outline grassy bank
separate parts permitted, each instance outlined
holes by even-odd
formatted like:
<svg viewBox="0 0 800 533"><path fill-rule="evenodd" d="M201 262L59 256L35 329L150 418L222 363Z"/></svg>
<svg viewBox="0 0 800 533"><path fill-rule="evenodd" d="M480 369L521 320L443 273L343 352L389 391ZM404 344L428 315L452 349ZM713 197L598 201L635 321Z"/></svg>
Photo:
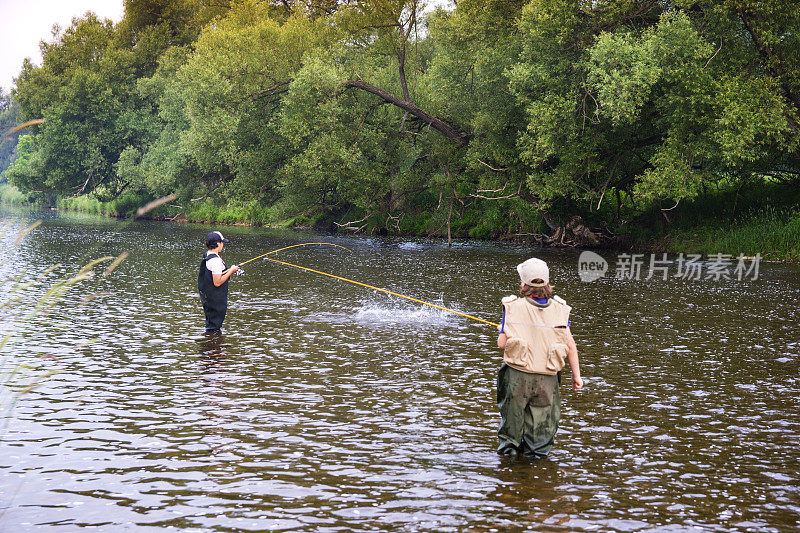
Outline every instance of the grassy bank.
<svg viewBox="0 0 800 533"><path fill-rule="evenodd" d="M452 210L449 203L439 202L438 194L422 195L403 211L392 214L372 214L356 207L335 211L315 212L284 201L273 205L265 205L256 201L223 203L216 199L207 198L196 202L179 200L152 210L146 216L151 219L216 224L237 224L286 228L291 227L314 228L325 230L348 232L356 230L368 234L424 235L446 237L449 231L453 238L470 238L487 239L505 237L510 235L544 231L542 219L521 199L508 200L505 205L494 204L488 209L479 210L477 205L463 206L454 200ZM57 207L66 210L117 217L133 216L137 208L154 199L144 195L128 194L109 202L102 202L92 196L68 197L58 200Z"/></svg>
<svg viewBox="0 0 800 533"><path fill-rule="evenodd" d="M604 223L619 237L609 242L609 247L655 252L746 255L752 256L759 252L765 259L800 261L800 186L756 181L747 185L711 191L663 212L656 207L627 221L612 222L612 210L585 216L592 228ZM237 224L274 227L300 227L345 232L356 231L369 234L417 235L447 237L449 231L453 238L524 240L532 233L549 233L537 212L521 199L512 199L504 203L494 202L489 206L453 207L437 198L420 195L419 202L396 216L371 214L356 208L334 213L298 213L297 207L289 204L264 205L254 201L246 203L221 203L209 198L196 202L180 201L157 208L148 214L148 218L215 224ZM69 197L58 201L58 208L115 217L133 216L136 209L154 198L135 194L128 194L110 202L101 202L93 197ZM17 200L24 194L9 191L4 194Z"/></svg>
<svg viewBox="0 0 800 533"><path fill-rule="evenodd" d="M137 209L153 199L145 195L131 193L122 195L118 198L107 202L102 202L93 196L86 196L68 197L62 198L57 201L57 207L64 210L103 215L111 217L128 217L133 215Z"/></svg>
<svg viewBox="0 0 800 533"><path fill-rule="evenodd" d="M28 194L22 192L14 186L7 183L2 183L0 186L0 204L21 206L26 205L33 205L36 203L30 199Z"/></svg>
<svg viewBox="0 0 800 533"><path fill-rule="evenodd" d="M750 256L760 253L765 259L789 261L800 261L800 209L787 213L771 211L751 218L728 223L716 222L676 231L669 239L668 249L673 252L696 253L707 255L719 253L737 255L741 253Z"/></svg>
<svg viewBox="0 0 800 533"><path fill-rule="evenodd" d="M637 248L678 253L698 253L706 256L719 253L735 255L742 254L750 256L760 253L765 259L789 261L800 261L800 185L765 182L754 182L745 186L733 187L708 193L681 204L675 210L665 211L669 221L656 209L634 221L627 230Z"/></svg>
<svg viewBox="0 0 800 533"><path fill-rule="evenodd" d="M301 216L279 218L279 213L275 207L261 205L256 202L220 204L211 199L205 199L197 202L187 202L177 201L158 207L147 213L145 218L157 220L170 220L182 222L189 222L223 224L237 224L257 226L270 226L283 227L312 225L317 219ZM156 198L148 195L129 193L111 201L103 202L92 196L65 197L58 200L56 206L63 210L114 217L125 218L135 216L136 210Z"/></svg>

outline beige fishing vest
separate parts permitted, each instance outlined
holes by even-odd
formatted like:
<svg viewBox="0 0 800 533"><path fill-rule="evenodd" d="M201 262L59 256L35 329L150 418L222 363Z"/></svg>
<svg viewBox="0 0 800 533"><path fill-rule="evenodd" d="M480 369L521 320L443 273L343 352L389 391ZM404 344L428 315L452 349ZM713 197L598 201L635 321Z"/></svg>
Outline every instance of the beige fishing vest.
<svg viewBox="0 0 800 533"><path fill-rule="evenodd" d="M539 305L527 298L510 296L502 299L505 310L504 331L508 338L504 352L504 362L515 369L529 373L554 375L563 368L568 351L567 338L567 328L554 326L567 326L571 309L562 298L554 295L545 306Z"/></svg>

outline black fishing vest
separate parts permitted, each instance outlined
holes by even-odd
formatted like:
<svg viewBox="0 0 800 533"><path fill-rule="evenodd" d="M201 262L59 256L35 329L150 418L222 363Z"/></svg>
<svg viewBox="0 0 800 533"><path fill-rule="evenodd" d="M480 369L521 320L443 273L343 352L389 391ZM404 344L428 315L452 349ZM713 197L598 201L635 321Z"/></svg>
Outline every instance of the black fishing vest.
<svg viewBox="0 0 800 533"><path fill-rule="evenodd" d="M198 275L198 289L202 303L213 308L221 309L227 307L228 287L228 280L218 287L214 285L212 272L207 268L206 263L209 259L220 256L214 253L204 256L200 264Z"/></svg>

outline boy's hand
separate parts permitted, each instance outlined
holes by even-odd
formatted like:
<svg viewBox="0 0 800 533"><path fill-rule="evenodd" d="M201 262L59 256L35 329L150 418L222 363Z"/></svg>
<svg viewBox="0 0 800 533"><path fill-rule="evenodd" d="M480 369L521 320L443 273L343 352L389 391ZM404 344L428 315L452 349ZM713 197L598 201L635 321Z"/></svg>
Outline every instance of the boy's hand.
<svg viewBox="0 0 800 533"><path fill-rule="evenodd" d="M504 332L499 334L497 341L497 347L504 350L508 339L507 335Z"/></svg>
<svg viewBox="0 0 800 533"><path fill-rule="evenodd" d="M573 389L576 391L582 388L583 386L583 381L581 377L579 376L573 376L572 379Z"/></svg>

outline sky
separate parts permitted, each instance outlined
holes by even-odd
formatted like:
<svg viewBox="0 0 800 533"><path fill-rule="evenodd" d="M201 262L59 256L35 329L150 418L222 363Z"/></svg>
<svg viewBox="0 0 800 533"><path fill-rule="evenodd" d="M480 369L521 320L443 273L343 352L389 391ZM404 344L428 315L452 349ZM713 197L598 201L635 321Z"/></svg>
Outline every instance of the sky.
<svg viewBox="0 0 800 533"><path fill-rule="evenodd" d="M91 10L102 18L109 18L116 22L122 20L124 9L123 0L0 0L0 85L7 93L13 85L13 78L19 74L25 57L29 57L37 65L41 65L41 55L39 49L40 40L50 41L52 26L57 23L64 29L69 26L73 17L82 15Z"/></svg>
<svg viewBox="0 0 800 533"><path fill-rule="evenodd" d="M88 11L92 11L102 18L110 18L116 23L122 19L124 12L123 0L0 0L0 85L7 93L13 85L13 78L19 74L25 57L29 57L37 65L41 65L41 56L38 45L41 40L51 41L51 29L56 23L63 28L69 27L73 17L83 15ZM431 0L430 5L452 6L452 0Z"/></svg>

